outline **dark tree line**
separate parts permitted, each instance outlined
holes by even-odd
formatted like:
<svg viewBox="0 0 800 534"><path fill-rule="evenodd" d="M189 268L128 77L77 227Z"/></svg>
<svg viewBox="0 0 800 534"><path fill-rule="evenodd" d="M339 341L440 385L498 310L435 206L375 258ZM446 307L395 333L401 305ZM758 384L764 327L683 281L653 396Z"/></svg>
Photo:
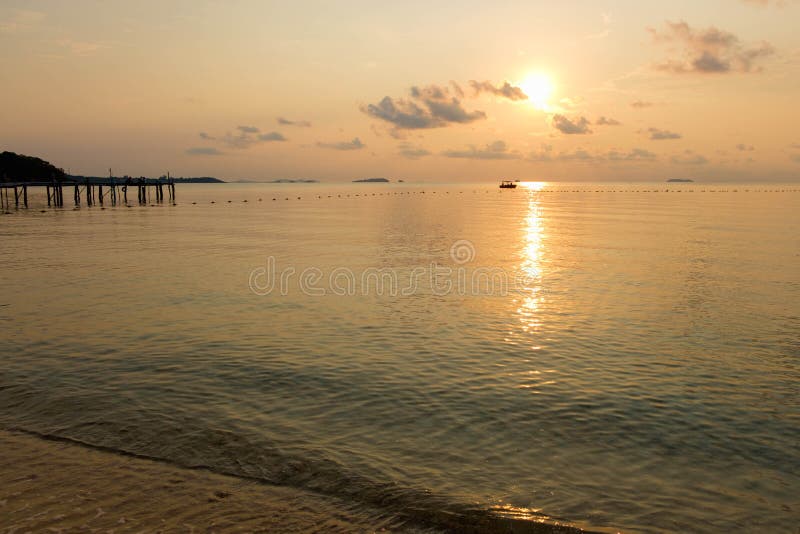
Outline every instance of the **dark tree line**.
<svg viewBox="0 0 800 534"><path fill-rule="evenodd" d="M22 155L11 152L5 151L0 154L0 180L7 182L42 182L54 180L63 180L66 176L64 170L56 167L48 162L36 157Z"/></svg>

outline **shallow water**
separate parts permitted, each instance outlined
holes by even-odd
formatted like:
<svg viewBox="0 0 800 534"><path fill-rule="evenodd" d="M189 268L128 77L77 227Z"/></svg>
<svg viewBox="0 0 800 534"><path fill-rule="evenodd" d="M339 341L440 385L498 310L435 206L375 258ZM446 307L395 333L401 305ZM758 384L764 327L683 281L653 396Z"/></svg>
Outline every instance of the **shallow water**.
<svg viewBox="0 0 800 534"><path fill-rule="evenodd" d="M515 516L538 512L583 526L649 531L796 531L800 523L800 193L784 186L618 185L586 186L557 184L499 192L493 185L255 185L178 185L178 206L91 208L18 212L0 218L0 340L0 425L69 438L92 444L313 490L386 508L388 513L436 520L436 510L495 509Z"/></svg>

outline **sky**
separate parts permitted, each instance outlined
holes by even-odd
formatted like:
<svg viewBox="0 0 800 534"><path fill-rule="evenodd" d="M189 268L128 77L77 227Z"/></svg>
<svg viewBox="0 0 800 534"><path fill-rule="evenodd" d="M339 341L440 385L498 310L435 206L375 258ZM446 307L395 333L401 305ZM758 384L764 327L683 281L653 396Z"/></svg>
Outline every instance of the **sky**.
<svg viewBox="0 0 800 534"><path fill-rule="evenodd" d="M776 0L510 2L428 2L215 0L127 1L0 0L0 149L37 156L75 174L153 176L213 176L230 180L313 179L338 182L367 177L428 181L642 181L684 178L712 181L800 181L800 31L800 0Z"/></svg>

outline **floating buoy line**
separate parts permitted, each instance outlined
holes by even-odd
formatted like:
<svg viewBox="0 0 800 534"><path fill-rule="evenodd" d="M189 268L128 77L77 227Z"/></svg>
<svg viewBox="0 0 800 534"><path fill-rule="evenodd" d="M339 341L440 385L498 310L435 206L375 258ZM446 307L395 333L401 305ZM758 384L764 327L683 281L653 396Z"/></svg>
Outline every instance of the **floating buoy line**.
<svg viewBox="0 0 800 534"><path fill-rule="evenodd" d="M523 193L542 195L565 194L670 194L695 193L715 194L726 193L747 193L751 194L762 193L800 193L800 188L772 188L758 189L737 187L717 188L711 188L705 187L688 189L682 188L618 189L599 189L589 188L585 189L561 188L534 190L497 190L497 194L504 194L511 195ZM375 193L341 193L325 195L318 194L310 198L318 200L331 199L380 197L437 194L468 194L469 190L447 191L438 191L418 190L416 191L399 191ZM7 215L28 209L10 205L8 194L3 194L0 198L0 213ZM143 203L120 203L116 205L132 208L136 206L145 207L162 207L162 204ZM40 209L39 213L47 213L51 211L62 211L64 205L60 204L50 209ZM470 191L473 194L490 194L494 189L478 189ZM293 197L285 196L282 201L303 200L302 196ZM192 206L202 205L202 202L196 200L191 202ZM82 206L76 205L70 211L80 211ZM241 199L240 203L248 203L250 199ZM218 204L217 200L208 201L211 205ZM272 197L270 201L279 201L279 197ZM225 203L231 204L235 201L229 198ZM105 206L100 205L100 210L107 210ZM256 202L263 202L263 198L259 197ZM178 206L175 202L171 206Z"/></svg>

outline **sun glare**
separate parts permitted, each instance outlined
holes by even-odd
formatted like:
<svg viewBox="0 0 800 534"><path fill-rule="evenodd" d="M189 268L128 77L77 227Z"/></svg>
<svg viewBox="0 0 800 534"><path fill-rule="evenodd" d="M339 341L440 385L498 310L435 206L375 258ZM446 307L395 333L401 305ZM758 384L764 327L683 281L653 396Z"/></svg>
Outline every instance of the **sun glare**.
<svg viewBox="0 0 800 534"><path fill-rule="evenodd" d="M554 90L554 86L549 76L541 73L536 73L528 76L524 81L519 84L524 93L528 96L528 100L535 108L546 111L550 108L549 100Z"/></svg>

